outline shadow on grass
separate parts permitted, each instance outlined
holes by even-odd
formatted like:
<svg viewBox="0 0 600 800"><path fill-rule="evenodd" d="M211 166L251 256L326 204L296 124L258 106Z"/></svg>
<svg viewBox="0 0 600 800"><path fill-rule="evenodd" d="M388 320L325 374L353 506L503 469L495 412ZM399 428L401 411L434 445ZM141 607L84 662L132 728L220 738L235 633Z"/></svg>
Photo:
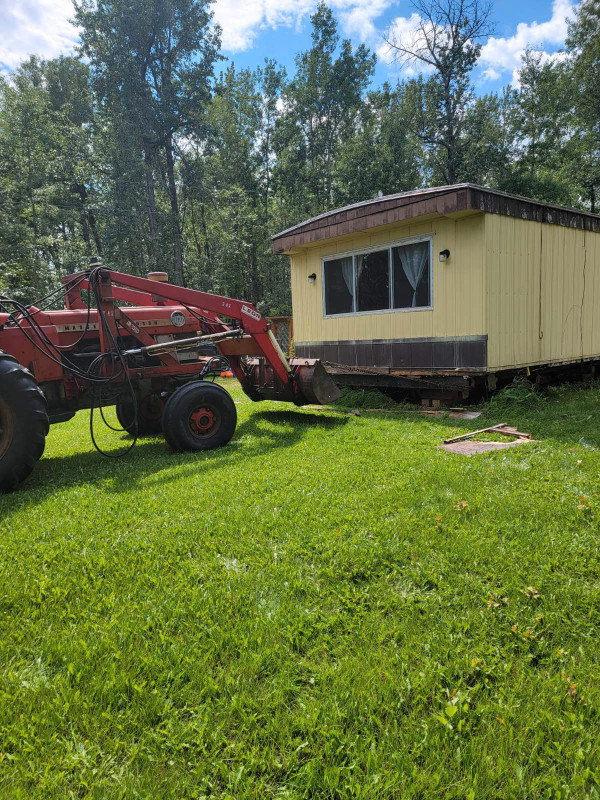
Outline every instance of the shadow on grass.
<svg viewBox="0 0 600 800"><path fill-rule="evenodd" d="M154 475L156 484L161 486L184 477L198 477L217 468L231 466L242 459L259 457L294 445L313 429L328 431L344 426L349 420L344 417L328 417L296 411L274 411L256 412L238 426L231 442L224 447L206 451L181 453L171 451L162 437L138 440L133 450L121 459L106 458L94 451L79 452L71 455L42 458L29 481L15 493L0 498L6 510L14 510L42 502L50 495L73 486L90 487L103 482L110 482L102 488L118 494L131 492L138 485L148 486ZM122 436L124 446L130 437Z"/></svg>
<svg viewBox="0 0 600 800"><path fill-rule="evenodd" d="M228 468L243 459L260 458L293 446L312 430L332 431L346 425L354 417L334 412L330 415L288 409L256 411L239 425L233 439L226 447L199 453L171 453L161 437L140 440L132 452L120 460L107 459L90 449L70 455L53 457L49 452L38 464L31 478L18 492L0 497L0 518L7 512L43 502L49 495L79 485L84 491L102 483L102 490L119 494L129 492L137 486L160 485L187 477L206 477L216 468ZM467 432L504 422L531 434L536 439L553 443L566 448L580 445L600 451L600 391L583 387L569 387L530 405L493 403L483 407L484 414L476 419L467 420L408 413L394 414L361 412L361 420L376 419L402 423L403 430L425 425L436 445L455 433ZM129 440L123 437L123 446Z"/></svg>

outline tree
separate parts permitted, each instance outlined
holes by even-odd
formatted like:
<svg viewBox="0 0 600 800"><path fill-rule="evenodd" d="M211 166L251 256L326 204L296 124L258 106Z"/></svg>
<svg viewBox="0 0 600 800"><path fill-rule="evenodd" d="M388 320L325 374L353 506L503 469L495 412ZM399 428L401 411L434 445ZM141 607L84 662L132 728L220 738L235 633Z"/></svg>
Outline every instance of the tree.
<svg viewBox="0 0 600 800"><path fill-rule="evenodd" d="M272 167L272 152L268 143L276 118L277 77L282 72L276 63L270 62L267 77L264 71L236 70L232 64L218 79L213 99L207 111L208 136L201 147L187 147L181 155L183 163L182 178L184 220L184 237L189 255L186 273L189 282L202 289L249 299L265 312L284 313L289 310L289 275L285 259L272 255L268 234L272 211L269 201L272 196L269 174ZM265 91L265 77L275 88L269 93Z"/></svg>
<svg viewBox="0 0 600 800"><path fill-rule="evenodd" d="M567 46L572 58L571 82L569 88L573 103L573 129L569 149L572 172L575 180L582 189L591 212L597 213L598 207L597 197L600 186L600 83L597 78L600 73L600 0L583 0L577 8L575 20L570 24Z"/></svg>
<svg viewBox="0 0 600 800"><path fill-rule="evenodd" d="M296 206L303 215L330 209L334 203L334 166L344 140L352 133L354 120L362 104L364 95L374 70L375 58L365 46L361 45L353 51L349 40L339 41L336 22L330 9L322 1L312 17L312 47L296 57L296 74L283 95L285 110L278 128L279 183L291 186Z"/></svg>
<svg viewBox="0 0 600 800"><path fill-rule="evenodd" d="M466 110L463 129L461 165L461 180L502 189L511 190L510 182L512 178L515 153L513 122L515 112L516 92L508 86L501 95L490 93L477 98Z"/></svg>
<svg viewBox="0 0 600 800"><path fill-rule="evenodd" d="M571 105L565 82L565 74L561 65L545 62L543 53L527 50L522 58L522 67L519 73L520 88L516 95L514 136L517 150L517 172L521 193L552 202L573 203L571 188L564 172L566 159L565 146L567 138Z"/></svg>
<svg viewBox="0 0 600 800"><path fill-rule="evenodd" d="M100 4L92 0L75 0L76 20L82 28L82 51L90 60L97 95L120 130L128 130L132 147L131 158L135 159L135 148L143 153L148 224L153 262L157 265L159 258L159 224L156 195L156 175L161 169L161 155L165 158L170 213L168 219L172 249L172 262L175 280L183 284L183 252L175 171L175 141L177 136L193 134L198 125L210 96L210 82L220 43L218 28L211 28L210 0L140 0L134 4L127 0L106 0Z"/></svg>
<svg viewBox="0 0 600 800"><path fill-rule="evenodd" d="M421 141L411 133L411 123L414 113L406 83L399 83L394 90L386 82L381 89L369 92L356 117L353 132L344 143L335 166L336 206L359 201L375 196L380 192L387 194L409 190L421 186L423 181L424 152Z"/></svg>
<svg viewBox="0 0 600 800"><path fill-rule="evenodd" d="M73 272L85 265L88 257L102 248L93 208L95 190L91 152L93 108L86 65L75 59L63 57L46 62L32 56L7 80L0 80L0 222L3 234L0 240L0 255L3 289L30 301L44 293L61 274Z"/></svg>
<svg viewBox="0 0 600 800"><path fill-rule="evenodd" d="M416 64L433 73L429 79L420 82L418 94L420 112L415 119L415 130L429 149L433 172L438 172L445 183L452 184L461 178L462 158L462 139L466 114L473 97L470 74L480 55L482 42L493 31L489 20L491 7L487 2L478 0L412 0L419 20L413 31L405 38L392 27L385 37L395 61L406 66Z"/></svg>
<svg viewBox="0 0 600 800"><path fill-rule="evenodd" d="M271 59L265 59L264 67L258 69L256 75L260 97L260 112L261 116L258 142L259 164L259 177L263 195L265 222L268 226L270 219L270 204L273 196L272 175L274 169L276 157L273 149L273 139L276 126L281 113L280 106L282 95L286 82L286 71Z"/></svg>
<svg viewBox="0 0 600 800"><path fill-rule="evenodd" d="M60 129L60 145L57 149L57 158L54 165L57 176L71 194L79 215L82 236L85 241L87 256L102 255L103 247L97 222L93 207L97 193L94 161L92 157L93 137L92 127L95 113L88 66L76 58L61 56L44 64L44 75L49 102L56 122Z"/></svg>

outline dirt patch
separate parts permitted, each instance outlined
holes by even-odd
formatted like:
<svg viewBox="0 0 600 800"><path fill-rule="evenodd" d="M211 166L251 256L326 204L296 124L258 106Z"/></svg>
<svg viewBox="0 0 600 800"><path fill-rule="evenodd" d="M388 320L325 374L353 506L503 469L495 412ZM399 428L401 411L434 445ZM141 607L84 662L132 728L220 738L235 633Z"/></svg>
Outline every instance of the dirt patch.
<svg viewBox="0 0 600 800"><path fill-rule="evenodd" d="M524 444L531 443L536 440L522 438L509 442L486 442L470 440L457 442L449 444L439 445L438 448L453 453L468 455L483 453L496 450L502 450Z"/></svg>

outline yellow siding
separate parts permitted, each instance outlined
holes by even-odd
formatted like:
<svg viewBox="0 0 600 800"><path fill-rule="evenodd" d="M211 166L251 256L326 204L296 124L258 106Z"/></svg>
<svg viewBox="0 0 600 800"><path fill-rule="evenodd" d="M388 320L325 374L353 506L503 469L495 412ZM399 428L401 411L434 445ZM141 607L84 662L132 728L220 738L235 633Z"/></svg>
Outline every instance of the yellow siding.
<svg viewBox="0 0 600 800"><path fill-rule="evenodd" d="M295 340L299 342L448 337L488 334L488 369L493 370L600 356L600 234L493 214L475 214L454 219L437 218L382 227L370 233L342 237L300 250L292 255L292 290ZM433 309L424 311L403 311L357 315L326 319L323 312L322 289L322 258L328 256L427 234L433 234ZM451 258L443 264L437 258L439 251L448 248ZM308 275L314 272L318 276L315 284L308 284Z"/></svg>
<svg viewBox="0 0 600 800"><path fill-rule="evenodd" d="M586 233L585 238L585 267L582 282L584 286L582 310L582 315L584 323L583 330L583 348L585 353L592 354L600 352L600 316L598 310L600 303L600 234Z"/></svg>
<svg viewBox="0 0 600 800"><path fill-rule="evenodd" d="M386 226L370 233L332 239L318 246L304 248L292 256L292 292L295 340L299 342L334 341L340 340L420 338L481 335L486 333L485 275L484 271L485 253L484 214L477 214L455 219L443 218ZM322 289L322 257L408 238L433 233L433 309L423 311L400 311L357 315L326 319L323 312ZM438 252L449 248L451 256L447 263L438 262ZM317 276L316 282L309 285L307 276L314 272Z"/></svg>
<svg viewBox="0 0 600 800"><path fill-rule="evenodd" d="M600 235L580 230L489 214L484 217L487 258L488 368L496 369L600 356L600 326L596 319L595 309L600 301L600 281L597 273L600 268Z"/></svg>

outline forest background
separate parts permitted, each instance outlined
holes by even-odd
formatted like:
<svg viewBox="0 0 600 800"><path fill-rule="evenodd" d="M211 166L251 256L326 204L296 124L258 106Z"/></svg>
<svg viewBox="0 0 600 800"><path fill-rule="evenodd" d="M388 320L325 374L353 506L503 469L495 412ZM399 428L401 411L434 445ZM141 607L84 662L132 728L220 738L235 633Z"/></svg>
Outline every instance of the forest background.
<svg viewBox="0 0 600 800"><path fill-rule="evenodd" d="M401 39L388 30L387 51L404 68L403 79L373 88L376 53L340 37L333 11L322 1L311 18L311 46L297 55L293 75L271 58L257 69L240 69L223 61L219 27L212 21L211 0L75 0L73 14L82 36L77 54L45 60L33 55L0 81L0 293L29 302L53 289L62 276L84 268L97 255L110 267L141 275L160 268L176 283L253 302L265 315L291 313L288 259L272 253L269 236L311 216L373 196L456 182L471 182L553 203L599 211L600 170L600 0L581 0L571 21L564 50L551 60L532 48L525 52L516 81L501 91L476 95L471 76L484 44L494 30L494 7L476 0L415 0L415 30Z"/></svg>

